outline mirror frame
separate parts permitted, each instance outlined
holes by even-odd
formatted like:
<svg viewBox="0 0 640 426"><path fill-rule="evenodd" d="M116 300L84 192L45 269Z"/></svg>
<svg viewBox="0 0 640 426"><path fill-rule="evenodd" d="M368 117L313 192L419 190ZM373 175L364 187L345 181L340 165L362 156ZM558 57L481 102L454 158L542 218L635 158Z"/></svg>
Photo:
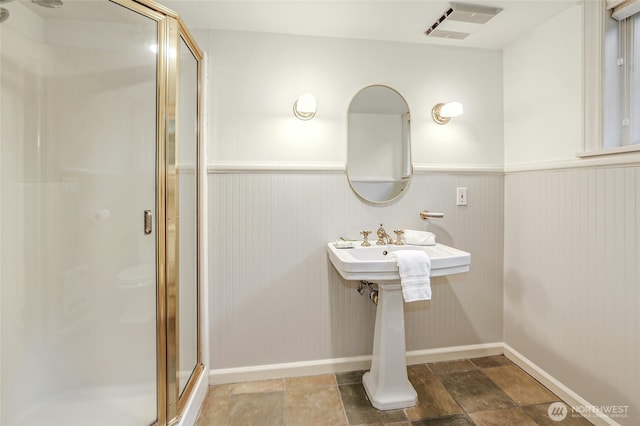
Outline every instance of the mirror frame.
<svg viewBox="0 0 640 426"><path fill-rule="evenodd" d="M349 185L355 194L362 200L370 204L377 205L383 205L391 203L398 200L407 192L413 177L414 172L412 156L411 120L411 110L407 101L397 90L390 86L385 84L370 84L358 90L351 98L347 111L347 126L346 131L347 135L346 158L345 171ZM403 102L406 107L408 116L408 145L407 152L409 156L408 173L409 175L404 186L399 192L399 193L388 199L384 200L373 200L362 195L355 187L352 182L351 176L349 172L349 125L350 121L349 116L354 99L362 92L373 87L382 87L390 90L396 93Z"/></svg>

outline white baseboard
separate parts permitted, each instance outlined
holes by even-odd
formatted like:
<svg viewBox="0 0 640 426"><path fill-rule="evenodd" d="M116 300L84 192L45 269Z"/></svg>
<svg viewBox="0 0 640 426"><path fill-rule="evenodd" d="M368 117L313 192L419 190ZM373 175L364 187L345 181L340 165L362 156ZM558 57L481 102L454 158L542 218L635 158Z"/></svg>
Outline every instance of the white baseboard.
<svg viewBox="0 0 640 426"><path fill-rule="evenodd" d="M407 352L407 365L412 365L471 358L499 355L503 354L503 343L497 342L495 343L470 345L442 348L414 351Z"/></svg>
<svg viewBox="0 0 640 426"><path fill-rule="evenodd" d="M207 378L206 369L199 377L191 395L183 411L177 426L191 426L195 424L201 406L202 406L208 390L208 378Z"/></svg>
<svg viewBox="0 0 640 426"><path fill-rule="evenodd" d="M497 355L504 355L576 410L584 415L588 415L588 420L597 425L619 426L619 424L598 410L590 403L504 342L451 347L407 352L407 365L411 365ZM370 368L372 356L365 356L338 358L310 361L210 370L209 375L209 385L285 378L365 370Z"/></svg>
<svg viewBox="0 0 640 426"><path fill-rule="evenodd" d="M338 358L278 364L211 370L209 374L209 381L210 385L272 379L336 373L370 369L372 356L365 356ZM433 349L407 352L407 364L410 365L459 359L503 354L503 343L493 343L491 344L483 344Z"/></svg>
<svg viewBox="0 0 640 426"><path fill-rule="evenodd" d="M369 369L371 362L371 356L360 356L358 357L350 357L287 363L263 365L246 367L219 369L211 370L209 374L209 382L211 385L283 378L298 377L312 375L328 374Z"/></svg>

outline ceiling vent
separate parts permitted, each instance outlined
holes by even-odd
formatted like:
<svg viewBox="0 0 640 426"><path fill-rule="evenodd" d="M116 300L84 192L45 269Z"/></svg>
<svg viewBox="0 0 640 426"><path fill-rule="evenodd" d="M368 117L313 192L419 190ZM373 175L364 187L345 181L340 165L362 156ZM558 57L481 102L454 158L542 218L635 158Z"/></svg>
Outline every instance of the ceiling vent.
<svg viewBox="0 0 640 426"><path fill-rule="evenodd" d="M503 10L501 8L482 6L457 2L455 3L450 3L448 8L424 33L428 36L463 40L479 27L477 26L487 22Z"/></svg>

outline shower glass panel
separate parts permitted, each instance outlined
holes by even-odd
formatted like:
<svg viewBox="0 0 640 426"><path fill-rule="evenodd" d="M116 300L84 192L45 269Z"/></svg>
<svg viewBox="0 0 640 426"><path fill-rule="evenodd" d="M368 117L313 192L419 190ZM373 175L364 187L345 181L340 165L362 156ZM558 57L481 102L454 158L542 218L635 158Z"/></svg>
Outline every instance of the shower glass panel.
<svg viewBox="0 0 640 426"><path fill-rule="evenodd" d="M94 425L152 425L157 419L156 324L156 222L152 220L152 232L144 234L143 213L146 209L156 218L156 54L154 48L159 33L156 21L111 2L68 2L58 9L44 9L30 2L6 3L12 16L0 25L1 95L0 149L1 364L0 368L2 406L0 422L3 426L53 425L79 426Z"/></svg>
<svg viewBox="0 0 640 426"><path fill-rule="evenodd" d="M184 40L180 37L179 46L179 58L178 115L181 119L178 130L178 173L179 189L178 193L179 217L179 254L178 305L178 331L179 359L178 378L179 394L182 394L198 362L198 282L197 245L197 190L198 102L198 62Z"/></svg>

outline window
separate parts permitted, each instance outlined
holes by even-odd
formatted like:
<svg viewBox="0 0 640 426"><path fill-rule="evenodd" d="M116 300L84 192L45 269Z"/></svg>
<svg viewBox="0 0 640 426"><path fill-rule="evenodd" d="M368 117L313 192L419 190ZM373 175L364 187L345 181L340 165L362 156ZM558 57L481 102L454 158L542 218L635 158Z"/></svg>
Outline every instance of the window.
<svg viewBox="0 0 640 426"><path fill-rule="evenodd" d="M640 151L640 0L585 1L585 152L580 156L586 156L634 151Z"/></svg>

